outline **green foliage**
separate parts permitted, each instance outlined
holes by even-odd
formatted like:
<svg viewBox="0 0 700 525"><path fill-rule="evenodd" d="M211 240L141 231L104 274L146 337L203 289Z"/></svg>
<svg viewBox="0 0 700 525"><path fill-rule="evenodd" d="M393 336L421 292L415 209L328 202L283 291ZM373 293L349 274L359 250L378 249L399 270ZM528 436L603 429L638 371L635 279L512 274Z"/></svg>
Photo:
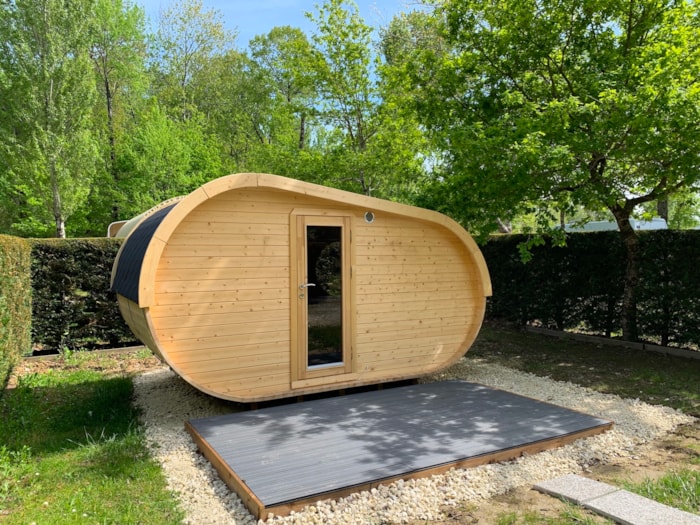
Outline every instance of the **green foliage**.
<svg viewBox="0 0 700 525"><path fill-rule="evenodd" d="M692 513L700 514L700 471L684 470L679 472L672 472L656 480L648 479L638 484L625 483L625 488L640 495L681 510Z"/></svg>
<svg viewBox="0 0 700 525"><path fill-rule="evenodd" d="M3 422L0 431L0 509L4 524L45 523L179 523L183 516L172 496L167 490L164 477L156 462L149 455L144 436L139 427L136 411L131 404L132 382L128 377L106 378L98 372L80 369L68 371L60 370L20 378L19 385L0 400L0 416Z"/></svg>
<svg viewBox="0 0 700 525"><path fill-rule="evenodd" d="M169 198L190 193L206 182L224 175L219 154L206 132L201 118L193 117L185 121L178 121L169 119L162 108L155 106L148 111L144 124L134 131L131 136L122 140L117 149L118 155L116 168L119 175L114 203L119 208L121 219L129 219Z"/></svg>
<svg viewBox="0 0 700 525"><path fill-rule="evenodd" d="M426 202L468 225L472 231L491 233L499 223L535 211L540 229L547 231L552 221L550 210L570 212L573 206L610 210L617 222L626 249L622 325L624 339L637 340L639 330L634 316L639 268L639 241L628 221L639 206L697 185L700 175L700 30L697 24L698 4L687 0L672 2L614 0L606 2L583 0L544 1L500 0L434 0L437 32L449 51L417 54L418 66L404 70L423 122L441 155Z"/></svg>
<svg viewBox="0 0 700 525"><path fill-rule="evenodd" d="M32 341L41 348L57 350L95 347L101 345L118 346L133 342L134 338L120 315L115 295L110 290L110 280L112 265L121 242L114 239L77 239L73 240L36 240L32 242L32 286L34 299L32 311Z"/></svg>
<svg viewBox="0 0 700 525"><path fill-rule="evenodd" d="M55 237L65 237L65 221L85 204L96 171L97 145L90 128L92 111L96 95L95 84L90 62L90 16L88 4L80 0L61 1L53 0L21 0L0 6L0 65L5 81L0 87L0 97L3 101L3 116L0 120L0 134L3 138L0 151L5 169L1 173L5 179L10 205L19 203L21 207L10 211L14 231L41 235L51 231Z"/></svg>
<svg viewBox="0 0 700 525"><path fill-rule="evenodd" d="M96 0L93 20L91 20L91 56L98 94L92 125L99 140L99 153L104 169L100 170L85 207L74 218L75 227L69 230L72 236L103 235L107 224L117 220L122 216L120 206L129 196L124 196L120 178L125 175L118 170L118 151L122 143L130 138L138 122L136 115L141 115L149 80L145 63L147 55L145 17L143 9L126 0Z"/></svg>
<svg viewBox="0 0 700 525"><path fill-rule="evenodd" d="M488 305L488 315L493 318L503 318L523 324L536 321L556 329L580 329L608 336L619 334L621 327L621 314L625 253L617 232L593 232L567 235L566 246L553 246L549 238L543 245L531 247L532 258L526 264L521 260L520 247L529 240L527 236L519 235L493 237L482 249L490 271L494 294ZM642 262L637 309L640 335L648 341L679 346L697 346L700 342L700 304L696 291L700 285L696 264L700 257L700 232L661 230L640 233Z"/></svg>
<svg viewBox="0 0 700 525"><path fill-rule="evenodd" d="M13 368L22 355L30 351L31 347L30 327L31 323L31 297L30 266L30 245L22 239L0 235L0 391L4 390Z"/></svg>
<svg viewBox="0 0 700 525"><path fill-rule="evenodd" d="M154 39L155 57L157 72L155 85L159 99L172 111L172 116L184 120L188 119L196 108L195 94L197 90L197 82L206 77L206 72L212 59L222 55L236 37L226 30L220 12L216 10L204 10L202 0L183 0L170 5L161 14L157 31Z"/></svg>
<svg viewBox="0 0 700 525"><path fill-rule="evenodd" d="M328 0L319 6L316 14L306 14L317 25L317 31L311 37L314 53L310 68L318 90L318 118L325 127L325 132L318 131L317 140L324 161L315 181L350 191L397 200L411 200L415 191L415 185L425 171L423 166L425 143L417 122L400 109L405 100L391 89L382 90L378 82L379 62L372 49L371 40L372 29L360 17L355 3L338 0Z"/></svg>
<svg viewBox="0 0 700 525"><path fill-rule="evenodd" d="M436 12L441 34L453 52L423 56L412 78L425 124L446 153L443 174L448 189L457 195L448 204L475 226L493 224L498 217L511 219L515 213L550 202L562 207L579 204L594 209L605 207L617 215L630 213L638 205L696 183L698 174L698 131L700 94L698 48L700 33L696 24L697 4L689 2L658 3L650 0L630 4L627 0L599 3L577 0L541 3L528 1L457 0L440 3ZM426 90L425 71L431 73Z"/></svg>

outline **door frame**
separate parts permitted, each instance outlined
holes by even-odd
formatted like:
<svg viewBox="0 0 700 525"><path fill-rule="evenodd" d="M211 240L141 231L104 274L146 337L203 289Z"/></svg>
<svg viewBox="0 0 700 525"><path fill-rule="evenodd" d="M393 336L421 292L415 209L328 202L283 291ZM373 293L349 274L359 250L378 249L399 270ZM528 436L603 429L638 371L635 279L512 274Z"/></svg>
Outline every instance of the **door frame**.
<svg viewBox="0 0 700 525"><path fill-rule="evenodd" d="M318 384L337 383L352 379L354 355L353 356L355 324L354 317L355 309L352 276L353 253L351 227L353 215L349 212L338 210L306 209L293 209L290 215L290 334L291 388L301 388ZM306 238L307 226L340 226L342 243L341 255L342 263L342 325L343 361L337 365L314 369L308 368L308 298L299 285L307 283L307 253Z"/></svg>

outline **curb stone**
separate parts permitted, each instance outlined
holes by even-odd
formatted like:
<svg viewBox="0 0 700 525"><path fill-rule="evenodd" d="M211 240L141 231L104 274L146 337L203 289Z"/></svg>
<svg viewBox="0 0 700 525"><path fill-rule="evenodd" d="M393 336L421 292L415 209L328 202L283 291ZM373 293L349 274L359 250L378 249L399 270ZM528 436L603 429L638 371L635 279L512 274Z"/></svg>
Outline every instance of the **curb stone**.
<svg viewBox="0 0 700 525"><path fill-rule="evenodd" d="M580 476L571 474L536 484L534 489L547 494L567 500L624 525L700 525L700 516L671 507L604 483Z"/></svg>

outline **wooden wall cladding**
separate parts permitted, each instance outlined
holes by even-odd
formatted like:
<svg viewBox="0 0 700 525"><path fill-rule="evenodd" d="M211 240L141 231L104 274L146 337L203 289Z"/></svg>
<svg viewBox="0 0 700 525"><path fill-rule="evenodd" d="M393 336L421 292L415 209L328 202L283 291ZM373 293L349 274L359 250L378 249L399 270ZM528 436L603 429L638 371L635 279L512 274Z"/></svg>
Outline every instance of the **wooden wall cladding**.
<svg viewBox="0 0 700 525"><path fill-rule="evenodd" d="M149 237L146 249L129 251L129 243L156 212L145 214L123 228L129 234L115 262L112 279L124 318L137 336L189 383L214 396L239 401L256 401L416 377L447 367L461 357L474 340L483 319L486 297L491 293L488 272L478 247L460 226L438 213L270 175L241 173L215 180L175 204L150 223L151 233L141 234L140 242ZM300 216L313 223L342 225L345 280L341 301L345 331L343 365L305 370L304 324L308 306L298 288L306 278ZM138 289L138 296L124 297L122 290ZM364 216L371 211L371 222Z"/></svg>

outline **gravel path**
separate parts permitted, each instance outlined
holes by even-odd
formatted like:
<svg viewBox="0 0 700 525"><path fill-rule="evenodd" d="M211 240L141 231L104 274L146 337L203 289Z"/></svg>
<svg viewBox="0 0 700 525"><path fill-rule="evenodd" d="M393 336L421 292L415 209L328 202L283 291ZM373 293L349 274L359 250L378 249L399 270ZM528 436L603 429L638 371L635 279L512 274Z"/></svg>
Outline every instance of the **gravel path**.
<svg viewBox="0 0 700 525"><path fill-rule="evenodd" d="M529 485L565 474L584 472L588 466L619 457L634 456L637 448L675 429L678 425L692 422L692 418L672 409L603 394L568 383L558 382L467 358L436 379L460 378L614 420L614 430L559 448L505 463L488 465L466 470L454 470L425 479L396 482L368 492L357 493L336 502L322 502L286 517L272 517L267 524L335 524L404 523L410 520L439 520L443 517L440 509L464 501L474 502L492 497L522 485ZM186 523L200 525L212 524L231 525L252 524L256 522L235 494L228 489L206 459L198 453L184 426L185 420L232 412L232 405L202 394L169 370L164 368L135 377L135 402L141 409L148 442L154 456L163 466L170 488L177 493L187 516Z"/></svg>

